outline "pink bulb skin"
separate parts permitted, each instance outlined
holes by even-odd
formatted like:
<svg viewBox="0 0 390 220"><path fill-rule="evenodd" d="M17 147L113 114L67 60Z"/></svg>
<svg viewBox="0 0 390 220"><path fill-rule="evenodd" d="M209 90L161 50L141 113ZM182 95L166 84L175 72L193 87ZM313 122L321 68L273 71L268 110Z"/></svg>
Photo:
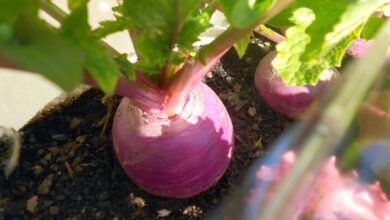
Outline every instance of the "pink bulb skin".
<svg viewBox="0 0 390 220"><path fill-rule="evenodd" d="M359 178L356 171L344 174L339 171L336 165L336 159L333 155L323 164L315 177L313 183L307 185L308 189L297 189L297 196L286 204L286 208L285 212L288 213L283 219L303 219L336 220L342 219L365 220L390 220L390 202L383 191L379 182L375 182L369 185L359 182ZM276 168L272 168L265 165L261 166L255 175L258 182L266 181L271 182L272 186L266 196L269 200L273 197L276 185L282 181L297 161L297 156L294 151L288 151L283 156L280 163Z"/></svg>
<svg viewBox="0 0 390 220"><path fill-rule="evenodd" d="M205 191L216 183L222 176L226 170L232 157L234 142L234 134L231 120L223 104L217 96L207 85L200 83L192 92L182 112L172 117L167 117L161 114L146 112L133 105L129 99L123 98L115 116L113 126L113 137L114 149L119 162L132 181L149 193L160 196L178 198L188 198Z"/></svg>
<svg viewBox="0 0 390 220"><path fill-rule="evenodd" d="M369 40L367 41L361 38L359 38L351 43L347 49L347 51L346 52L353 57L359 59L363 57L372 46L374 42L373 40Z"/></svg>
<svg viewBox="0 0 390 220"><path fill-rule="evenodd" d="M284 83L281 77L276 74L276 70L272 66L272 60L276 57L276 52L271 52L262 59L257 67L255 74L255 84L256 88L265 102L273 109L278 112L291 118L297 118L310 109L316 103L321 92L325 89L338 77L339 73L333 68L328 71L325 71L316 85L294 86L290 86Z"/></svg>

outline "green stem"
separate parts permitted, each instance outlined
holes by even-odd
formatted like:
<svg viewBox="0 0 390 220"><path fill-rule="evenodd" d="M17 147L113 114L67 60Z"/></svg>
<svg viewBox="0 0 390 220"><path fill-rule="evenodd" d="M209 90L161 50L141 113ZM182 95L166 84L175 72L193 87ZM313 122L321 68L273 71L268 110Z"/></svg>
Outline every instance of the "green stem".
<svg viewBox="0 0 390 220"><path fill-rule="evenodd" d="M66 17L68 14L56 5L53 3L47 0L39 0L40 5L40 9L42 10L52 17L52 18L61 23ZM117 56L121 54L115 49L105 42L101 40L101 43L112 55Z"/></svg>
<svg viewBox="0 0 390 220"><path fill-rule="evenodd" d="M140 72L136 71L136 79L134 82L124 78L122 75L118 83L116 90L117 94L129 97L133 99L137 103L139 103L139 106L146 110L151 109L158 109L162 108L165 99L165 95L161 92L157 85ZM57 6L49 1L45 0L39 0L40 8L49 15L56 20L61 23L66 17L67 13ZM119 56L120 54L117 50L112 47L107 43L102 40L99 42L114 56ZM85 83L89 84L97 88L96 82L86 72L85 77Z"/></svg>
<svg viewBox="0 0 390 220"><path fill-rule="evenodd" d="M54 19L61 23L67 15L67 13L65 12L60 8L56 5L47 0L39 0L40 8L41 9L48 14Z"/></svg>
<svg viewBox="0 0 390 220"><path fill-rule="evenodd" d="M167 93L169 97L166 108L166 112L169 114L173 114L181 110L183 106L182 106L189 93L214 66L218 61L233 45L235 43L252 32L258 25L268 20L277 14L294 1L295 0L281 0L276 2L272 8L263 14L251 25L246 28L241 29L235 28L230 28L220 35L214 41L199 51L197 58L192 62L187 62L171 81L167 89Z"/></svg>
<svg viewBox="0 0 390 220"><path fill-rule="evenodd" d="M285 39L286 38L282 35L271 29L271 32L266 31L260 28L257 28L255 29L256 33L257 33L270 40L277 44L278 44L284 41Z"/></svg>

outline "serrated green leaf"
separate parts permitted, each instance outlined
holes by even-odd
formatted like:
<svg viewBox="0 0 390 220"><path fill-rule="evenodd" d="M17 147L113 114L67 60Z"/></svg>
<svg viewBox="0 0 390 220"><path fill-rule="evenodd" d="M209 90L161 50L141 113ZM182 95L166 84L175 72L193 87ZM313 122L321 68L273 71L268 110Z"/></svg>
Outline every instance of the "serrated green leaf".
<svg viewBox="0 0 390 220"><path fill-rule="evenodd" d="M343 54L333 52L332 51L334 47L339 47L342 42L352 36L357 36L355 32L357 30L361 31L361 27L372 13L384 2L380 0L366 0L346 1L332 0L322 1L298 0L293 7L297 7L289 21L295 24L286 31L286 40L277 46L278 54L273 62L274 67L286 82L293 85L312 84L316 83L320 72L329 67L338 64L334 59L326 59L331 52L338 56L336 60L340 60ZM314 73L308 70L316 70Z"/></svg>
<svg viewBox="0 0 390 220"><path fill-rule="evenodd" d="M234 44L234 48L235 48L240 59L241 58L243 57L245 53L247 48L250 41L250 35L248 35L246 36L241 39L236 43Z"/></svg>
<svg viewBox="0 0 390 220"><path fill-rule="evenodd" d="M85 41L86 39L90 38L91 33L91 29L88 23L87 2L85 1L79 1L84 3L83 5L79 4L75 5L72 6L73 9L70 15L67 16L62 22L60 31L63 36L68 39L75 42Z"/></svg>
<svg viewBox="0 0 390 220"><path fill-rule="evenodd" d="M95 79L101 88L106 93L111 93L115 89L117 81L120 75L119 67L112 56L101 44L92 31L88 23L87 2L86 0L80 1L75 0L69 2L69 6L72 10L70 15L65 18L61 26L61 35L76 44L81 48L85 55L85 67Z"/></svg>
<svg viewBox="0 0 390 220"><path fill-rule="evenodd" d="M194 52L192 46L194 42L198 40L198 35L204 31L209 25L209 14L205 11L200 10L206 2L201 0L189 0L185 1L177 0L145 0L141 1L135 0L124 0L123 7L120 9L124 16L134 25L131 29L134 46L139 60L133 65L139 70L147 74L152 78L159 79L159 75L165 67L173 65L179 60L181 55L183 59L190 53Z"/></svg>
<svg viewBox="0 0 390 220"><path fill-rule="evenodd" d="M364 26L362 33L362 38L369 40L373 38L383 25L385 22L385 20L381 18L379 18L375 16L371 16L368 20Z"/></svg>
<svg viewBox="0 0 390 220"><path fill-rule="evenodd" d="M310 41L310 37L305 33L310 24L315 20L315 15L313 11L307 8L300 8L293 13L291 20L295 25L286 31L286 40L276 46L277 51L277 55L272 63L273 66L286 83L292 84L298 76L298 72L301 66L300 55L305 52L305 47Z"/></svg>
<svg viewBox="0 0 390 220"><path fill-rule="evenodd" d="M348 4L348 6L337 23L333 28L331 32L326 34L324 41L322 50L317 48L318 53L326 53L328 49L335 45L345 37L358 28L358 27L363 25L375 11L389 0L356 0L352 3ZM313 44L312 46L313 48L317 45Z"/></svg>
<svg viewBox="0 0 390 220"><path fill-rule="evenodd" d="M350 43L359 38L363 26L359 27L349 35L343 39L335 46L324 56L321 58L321 62L319 62L315 65L309 65L306 63L302 63L302 64L297 72L298 74L293 79L292 84L302 85L303 84L315 84L323 71L325 71L331 67L340 66L345 53Z"/></svg>
<svg viewBox="0 0 390 220"><path fill-rule="evenodd" d="M131 21L125 17L121 16L116 16L116 19L114 20L109 20L101 22L99 27L98 28L94 30L94 34L95 38L99 39L111 34L131 28L133 25Z"/></svg>
<svg viewBox="0 0 390 220"><path fill-rule="evenodd" d="M126 75L128 79L133 81L136 80L136 74L132 65L128 60L126 54L122 54L114 59L119 64L120 68Z"/></svg>
<svg viewBox="0 0 390 220"><path fill-rule="evenodd" d="M192 48L193 43L197 41L198 39L199 41L198 36L208 28L212 25L209 23L210 19L208 12L201 10L196 10L195 12L184 21L179 33L177 41L177 45L180 49L190 51L188 52L193 51L193 46Z"/></svg>
<svg viewBox="0 0 390 220"><path fill-rule="evenodd" d="M232 26L238 28L244 28L249 26L255 23L258 18L269 8L277 1L274 0L221 0L220 2L224 13L227 19Z"/></svg>

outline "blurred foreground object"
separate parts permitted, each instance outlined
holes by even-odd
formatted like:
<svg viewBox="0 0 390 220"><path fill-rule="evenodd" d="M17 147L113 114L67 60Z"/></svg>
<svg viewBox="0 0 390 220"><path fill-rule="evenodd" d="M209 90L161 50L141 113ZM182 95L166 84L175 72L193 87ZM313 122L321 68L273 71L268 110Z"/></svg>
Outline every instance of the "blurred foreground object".
<svg viewBox="0 0 390 220"><path fill-rule="evenodd" d="M390 219L390 202L382 190L379 182L377 181L372 184L368 185L359 182L357 173L355 171L345 174L341 174L336 167L336 157L332 155L325 163L319 171L312 185L302 192L294 200L291 204L291 210L296 210L286 219L324 219L328 220L347 219L356 220L360 219L381 220L386 220ZM270 190L265 197L272 198L273 190L272 184L282 180L297 160L296 154L292 151L288 151L283 156L279 166L274 168L264 165L260 168L256 174L257 181L269 182L271 185Z"/></svg>
<svg viewBox="0 0 390 220"><path fill-rule="evenodd" d="M216 219L242 219L249 220L256 219L267 220L316 219L325 220L346 219L383 220L390 219L390 205L378 181L368 185L359 182L357 171L352 171L344 175L337 170L333 155L353 141L349 139L357 139L363 141L372 140L382 137L366 135L360 136L350 133L351 128L361 120L358 115L373 90L379 84L387 84L380 90L387 89L390 84L385 78L390 72L390 58L386 55L390 44L390 21L388 20L376 36L373 45L361 59L356 59L345 68L341 77L325 95L315 110L283 135L268 149L268 154L253 165L244 183L211 218ZM383 127L374 129L374 134ZM388 135L382 138L388 139ZM361 133L365 133L362 128Z"/></svg>
<svg viewBox="0 0 390 220"><path fill-rule="evenodd" d="M360 172L364 179L369 180L377 178L383 180L390 181L390 142L382 140L370 144L363 149L360 153Z"/></svg>

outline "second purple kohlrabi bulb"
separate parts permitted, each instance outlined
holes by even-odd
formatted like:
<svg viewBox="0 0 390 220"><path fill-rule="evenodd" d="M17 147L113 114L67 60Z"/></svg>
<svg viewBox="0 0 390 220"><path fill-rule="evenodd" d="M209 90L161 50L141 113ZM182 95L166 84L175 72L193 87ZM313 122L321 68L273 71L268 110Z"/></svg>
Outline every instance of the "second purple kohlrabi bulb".
<svg viewBox="0 0 390 220"><path fill-rule="evenodd" d="M276 71L271 64L276 54L275 52L269 52L261 61L256 69L255 78L255 85L261 96L267 103L274 110L291 118L299 117L302 113L306 112L316 101L321 91L325 88L329 86L332 81L337 78L338 74L337 70L333 69L329 69L323 72L320 79L316 85L294 86L290 86L284 83L281 77L277 75Z"/></svg>

